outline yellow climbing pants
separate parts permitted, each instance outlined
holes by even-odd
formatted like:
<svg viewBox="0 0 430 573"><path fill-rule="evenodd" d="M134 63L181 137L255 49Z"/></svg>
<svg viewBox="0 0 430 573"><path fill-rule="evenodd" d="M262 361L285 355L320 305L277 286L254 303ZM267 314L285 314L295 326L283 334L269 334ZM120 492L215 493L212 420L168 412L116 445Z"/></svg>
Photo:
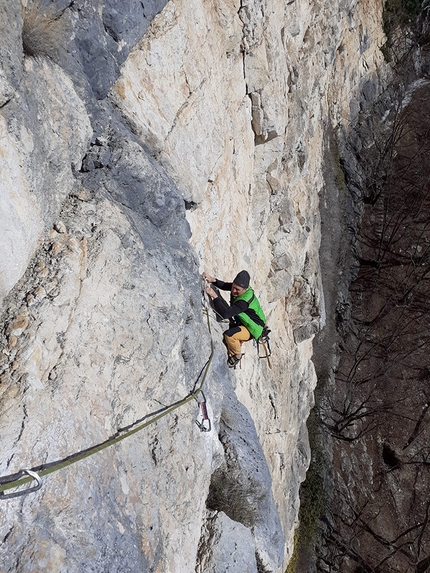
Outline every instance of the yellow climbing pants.
<svg viewBox="0 0 430 573"><path fill-rule="evenodd" d="M245 326L236 326L224 332L224 341L227 347L228 353L229 356L234 355L241 355L241 347L242 343L251 339L251 336L248 330Z"/></svg>

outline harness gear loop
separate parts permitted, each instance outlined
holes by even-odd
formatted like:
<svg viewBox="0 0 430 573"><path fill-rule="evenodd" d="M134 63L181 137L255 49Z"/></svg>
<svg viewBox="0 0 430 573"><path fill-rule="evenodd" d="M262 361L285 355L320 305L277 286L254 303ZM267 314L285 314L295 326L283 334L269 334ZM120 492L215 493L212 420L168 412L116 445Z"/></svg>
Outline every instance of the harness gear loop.
<svg viewBox="0 0 430 573"><path fill-rule="evenodd" d="M36 480L37 484L24 490L8 493L3 492L5 491L0 491L0 499L5 499L19 497L35 491L41 488L42 484L42 480L38 473L29 469L23 469L16 474L16 487L32 481L32 480ZM28 477L21 479L26 473Z"/></svg>
<svg viewBox="0 0 430 573"><path fill-rule="evenodd" d="M269 368L271 369L271 363L269 358L271 355L270 340L269 335L271 331L266 325L263 329L262 335L257 339L257 350L259 358L267 359ZM260 357L260 345L263 347L264 355Z"/></svg>

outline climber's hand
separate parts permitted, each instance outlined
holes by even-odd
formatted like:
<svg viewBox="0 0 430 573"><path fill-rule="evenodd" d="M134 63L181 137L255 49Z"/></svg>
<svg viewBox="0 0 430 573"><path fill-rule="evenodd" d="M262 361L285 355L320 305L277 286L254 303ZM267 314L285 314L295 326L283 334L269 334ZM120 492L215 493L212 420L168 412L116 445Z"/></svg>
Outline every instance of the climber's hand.
<svg viewBox="0 0 430 573"><path fill-rule="evenodd" d="M205 272L204 272L202 276L209 282L212 283L216 281L216 278L212 277L212 276Z"/></svg>
<svg viewBox="0 0 430 573"><path fill-rule="evenodd" d="M207 287L206 290L206 292L211 299L213 300L217 298L218 298L218 294L210 287Z"/></svg>

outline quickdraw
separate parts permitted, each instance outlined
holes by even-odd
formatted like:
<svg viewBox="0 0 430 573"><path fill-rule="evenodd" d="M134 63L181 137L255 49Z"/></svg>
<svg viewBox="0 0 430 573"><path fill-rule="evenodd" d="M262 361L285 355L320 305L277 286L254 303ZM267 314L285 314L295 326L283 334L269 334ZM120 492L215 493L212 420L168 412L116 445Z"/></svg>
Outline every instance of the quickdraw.
<svg viewBox="0 0 430 573"><path fill-rule="evenodd" d="M202 417L201 421L197 420L195 421L200 431L205 432L211 432L211 422L208 415L206 401L204 393L201 390L202 399L201 401L197 400L201 409L201 417Z"/></svg>
<svg viewBox="0 0 430 573"><path fill-rule="evenodd" d="M270 360L271 353L270 340L269 335L271 331L267 326L265 326L261 335L256 341L257 343L257 350L259 358L267 359L269 368L272 368ZM260 345L262 346L264 353L263 357L260 355Z"/></svg>

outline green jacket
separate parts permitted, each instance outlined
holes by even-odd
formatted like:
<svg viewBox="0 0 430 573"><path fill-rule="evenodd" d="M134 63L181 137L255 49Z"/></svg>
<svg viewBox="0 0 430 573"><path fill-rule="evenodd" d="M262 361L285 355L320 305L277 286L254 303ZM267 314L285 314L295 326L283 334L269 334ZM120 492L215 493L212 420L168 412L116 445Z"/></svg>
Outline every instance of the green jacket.
<svg viewBox="0 0 430 573"><path fill-rule="evenodd" d="M248 303L248 309L245 311L238 314L237 316L242 325L248 329L253 338L257 339L261 336L266 320L264 313L255 294L251 287L248 287L247 291L241 295L232 299L232 305L240 301L244 301Z"/></svg>

